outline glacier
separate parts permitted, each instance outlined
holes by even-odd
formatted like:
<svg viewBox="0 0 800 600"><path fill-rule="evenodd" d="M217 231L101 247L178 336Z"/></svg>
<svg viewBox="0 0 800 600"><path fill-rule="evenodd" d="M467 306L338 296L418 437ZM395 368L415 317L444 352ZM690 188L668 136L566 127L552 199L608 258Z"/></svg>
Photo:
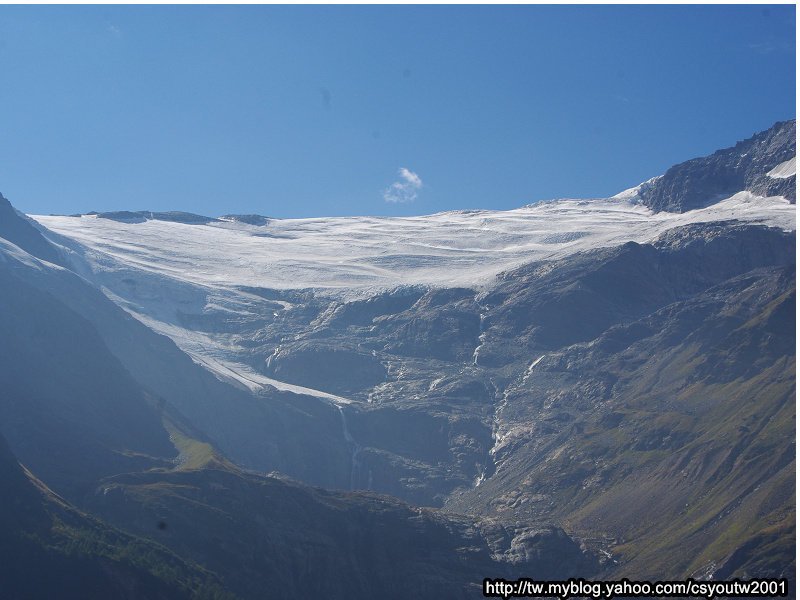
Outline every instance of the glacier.
<svg viewBox="0 0 800 600"><path fill-rule="evenodd" d="M669 229L695 223L736 221L795 230L796 207L783 197L761 197L745 190L706 208L680 213L654 212L637 201L638 186L608 199L567 199L546 201L507 211L479 210L452 211L417 217L340 217L297 219L265 219L258 225L228 217L194 223L155 219L115 220L94 214L77 216L31 216L44 227L43 234L68 254L77 271L104 292L112 300L156 332L170 337L183 351L222 380L253 391L266 387L312 395L340 406L350 399L265 377L242 360L241 333L188 326L180 316L186 313L254 320L275 317L296 307L285 299L266 299L253 290L306 290L344 302L403 286L488 288L502 272L532 261L560 258L579 252L631 242L648 243Z"/></svg>

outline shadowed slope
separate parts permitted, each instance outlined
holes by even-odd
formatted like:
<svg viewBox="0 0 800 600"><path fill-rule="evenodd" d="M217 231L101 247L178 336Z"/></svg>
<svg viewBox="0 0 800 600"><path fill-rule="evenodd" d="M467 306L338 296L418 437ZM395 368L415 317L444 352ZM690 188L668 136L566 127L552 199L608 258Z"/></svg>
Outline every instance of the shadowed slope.
<svg viewBox="0 0 800 600"><path fill-rule="evenodd" d="M233 599L232 595L224 591L211 574L179 558L164 548L153 543L127 535L77 511L54 494L17 463L4 441L0 436L0 480L4 486L0 498L0 578L3 598L11 600L43 600L53 598L81 600L94 598L136 600L176 600L184 598Z"/></svg>

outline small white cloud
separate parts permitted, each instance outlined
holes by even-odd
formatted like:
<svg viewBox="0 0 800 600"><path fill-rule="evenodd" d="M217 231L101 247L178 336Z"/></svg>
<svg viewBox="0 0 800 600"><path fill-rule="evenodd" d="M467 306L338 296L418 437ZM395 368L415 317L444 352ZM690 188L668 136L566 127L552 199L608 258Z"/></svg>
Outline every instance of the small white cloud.
<svg viewBox="0 0 800 600"><path fill-rule="evenodd" d="M402 166L398 171L400 180L393 183L383 191L383 197L386 202L391 203L407 203L414 202L417 198L419 190L423 187L423 183L420 177L412 171Z"/></svg>
<svg viewBox="0 0 800 600"><path fill-rule="evenodd" d="M109 24L107 28L107 31L113 35L117 37L120 37L122 33L121 29L117 26L113 24Z"/></svg>
<svg viewBox="0 0 800 600"><path fill-rule="evenodd" d="M399 172L400 176L409 184L414 187L418 189L422 187L422 181L420 177L415 173L404 167L400 167Z"/></svg>

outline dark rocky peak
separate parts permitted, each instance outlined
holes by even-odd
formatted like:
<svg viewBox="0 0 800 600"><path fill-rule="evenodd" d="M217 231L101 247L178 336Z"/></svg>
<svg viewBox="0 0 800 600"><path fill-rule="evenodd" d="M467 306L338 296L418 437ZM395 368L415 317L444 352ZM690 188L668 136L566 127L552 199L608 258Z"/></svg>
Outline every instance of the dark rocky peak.
<svg viewBox="0 0 800 600"><path fill-rule="evenodd" d="M740 191L748 191L763 196L784 196L794 204L796 195L795 186L795 175L781 176L775 173L768 175L772 170L795 157L796 149L795 119L777 123L767 130L756 134L730 148L719 150L709 156L693 159L671 167L663 176L649 181L638 188L638 200L655 211L683 212L711 205Z"/></svg>

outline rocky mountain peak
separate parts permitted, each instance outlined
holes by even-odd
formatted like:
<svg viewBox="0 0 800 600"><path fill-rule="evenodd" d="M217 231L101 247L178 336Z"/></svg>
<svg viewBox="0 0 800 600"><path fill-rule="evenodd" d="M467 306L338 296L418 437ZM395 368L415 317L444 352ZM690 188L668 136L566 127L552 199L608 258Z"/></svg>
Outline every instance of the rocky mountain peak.
<svg viewBox="0 0 800 600"><path fill-rule="evenodd" d="M761 196L783 196L793 203L796 197L794 168L779 168L796 157L796 136L795 119L776 123L770 128L736 144L732 147L719 150L708 156L689 160L672 167L662 176L649 181L637 189L637 200L655 211L682 212L705 207L741 191L748 191Z"/></svg>

